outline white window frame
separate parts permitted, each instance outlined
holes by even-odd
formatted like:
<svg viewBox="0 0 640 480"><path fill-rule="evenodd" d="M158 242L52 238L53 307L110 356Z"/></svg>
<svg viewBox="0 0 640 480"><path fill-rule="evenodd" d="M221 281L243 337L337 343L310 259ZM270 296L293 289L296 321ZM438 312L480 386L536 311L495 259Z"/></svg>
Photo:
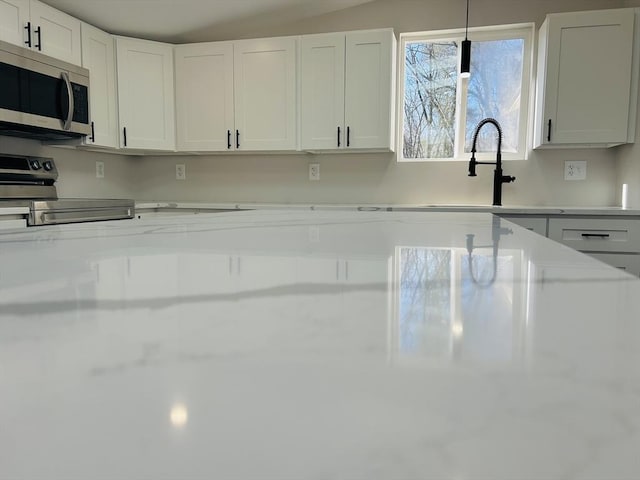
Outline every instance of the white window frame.
<svg viewBox="0 0 640 480"><path fill-rule="evenodd" d="M405 49L406 43L443 40L461 42L465 35L465 29L453 29L425 32L413 32L401 33L398 44L397 113L397 162L469 161L470 154L464 152L466 116L466 109L461 107L466 104L468 79L463 79L458 74L457 85L456 114L456 136L454 148L455 156L451 158L404 158L403 148L404 138L404 113ZM533 95L535 90L533 41L535 29L535 23L516 24L469 28L468 37L471 41L481 41L520 38L524 40L523 53L523 64L518 146L518 152L502 152L502 160L526 160L531 147L533 124ZM495 160L495 152L476 153L477 160ZM461 52L459 47L457 63L459 69Z"/></svg>

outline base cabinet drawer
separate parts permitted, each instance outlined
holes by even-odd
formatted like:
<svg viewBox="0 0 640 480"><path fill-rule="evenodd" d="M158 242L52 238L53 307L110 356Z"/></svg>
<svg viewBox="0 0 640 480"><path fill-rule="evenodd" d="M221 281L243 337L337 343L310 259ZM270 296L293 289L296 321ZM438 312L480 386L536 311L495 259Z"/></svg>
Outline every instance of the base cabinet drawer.
<svg viewBox="0 0 640 480"><path fill-rule="evenodd" d="M625 271L636 276L640 276L640 254L629 254L607 253L589 253L590 256L612 266Z"/></svg>
<svg viewBox="0 0 640 480"><path fill-rule="evenodd" d="M560 242L577 250L585 252L615 252L636 253L640 252L640 220L634 219L609 218L605 219L593 218L550 218L548 235L550 239Z"/></svg>

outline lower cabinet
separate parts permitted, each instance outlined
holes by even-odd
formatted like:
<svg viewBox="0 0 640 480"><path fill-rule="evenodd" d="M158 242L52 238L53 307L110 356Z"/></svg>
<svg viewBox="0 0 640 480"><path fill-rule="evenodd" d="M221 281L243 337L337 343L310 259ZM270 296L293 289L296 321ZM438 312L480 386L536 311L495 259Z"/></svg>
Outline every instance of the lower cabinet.
<svg viewBox="0 0 640 480"><path fill-rule="evenodd" d="M548 227L548 237L609 264L635 275L640 276L640 218L630 217L576 217L564 216L549 218Z"/></svg>
<svg viewBox="0 0 640 480"><path fill-rule="evenodd" d="M640 254L603 253L586 252L591 256L605 263L634 275L640 276Z"/></svg>
<svg viewBox="0 0 640 480"><path fill-rule="evenodd" d="M603 262L637 276L640 276L640 216L629 216L559 215L553 216L540 214L536 215L506 215L499 216L522 227L549 238L593 257Z"/></svg>

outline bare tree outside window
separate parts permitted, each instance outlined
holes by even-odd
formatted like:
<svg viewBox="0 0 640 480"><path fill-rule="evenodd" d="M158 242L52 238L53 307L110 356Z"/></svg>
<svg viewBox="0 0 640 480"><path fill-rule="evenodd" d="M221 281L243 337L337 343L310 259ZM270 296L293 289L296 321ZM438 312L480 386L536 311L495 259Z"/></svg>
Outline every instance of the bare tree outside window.
<svg viewBox="0 0 640 480"><path fill-rule="evenodd" d="M406 44L405 55L404 146L403 150L405 158L448 158L454 156L455 136L455 112L458 70L457 63L458 42L422 42Z"/></svg>

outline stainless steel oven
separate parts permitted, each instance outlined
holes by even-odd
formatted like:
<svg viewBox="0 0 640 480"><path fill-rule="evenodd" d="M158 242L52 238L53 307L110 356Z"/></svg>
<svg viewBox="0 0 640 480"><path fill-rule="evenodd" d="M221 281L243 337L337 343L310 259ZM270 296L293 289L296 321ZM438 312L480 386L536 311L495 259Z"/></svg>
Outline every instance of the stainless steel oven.
<svg viewBox="0 0 640 480"><path fill-rule="evenodd" d="M135 206L133 200L123 199L85 199L71 198L59 199L55 183L58 178L58 171L53 159L15 155L0 155L0 206L29 206L29 213L27 224L31 226L110 220L129 219L135 216Z"/></svg>
<svg viewBox="0 0 640 480"><path fill-rule="evenodd" d="M56 140L80 137L91 133L89 118L89 71L85 69L9 43L0 41L0 134L31 138Z"/></svg>

